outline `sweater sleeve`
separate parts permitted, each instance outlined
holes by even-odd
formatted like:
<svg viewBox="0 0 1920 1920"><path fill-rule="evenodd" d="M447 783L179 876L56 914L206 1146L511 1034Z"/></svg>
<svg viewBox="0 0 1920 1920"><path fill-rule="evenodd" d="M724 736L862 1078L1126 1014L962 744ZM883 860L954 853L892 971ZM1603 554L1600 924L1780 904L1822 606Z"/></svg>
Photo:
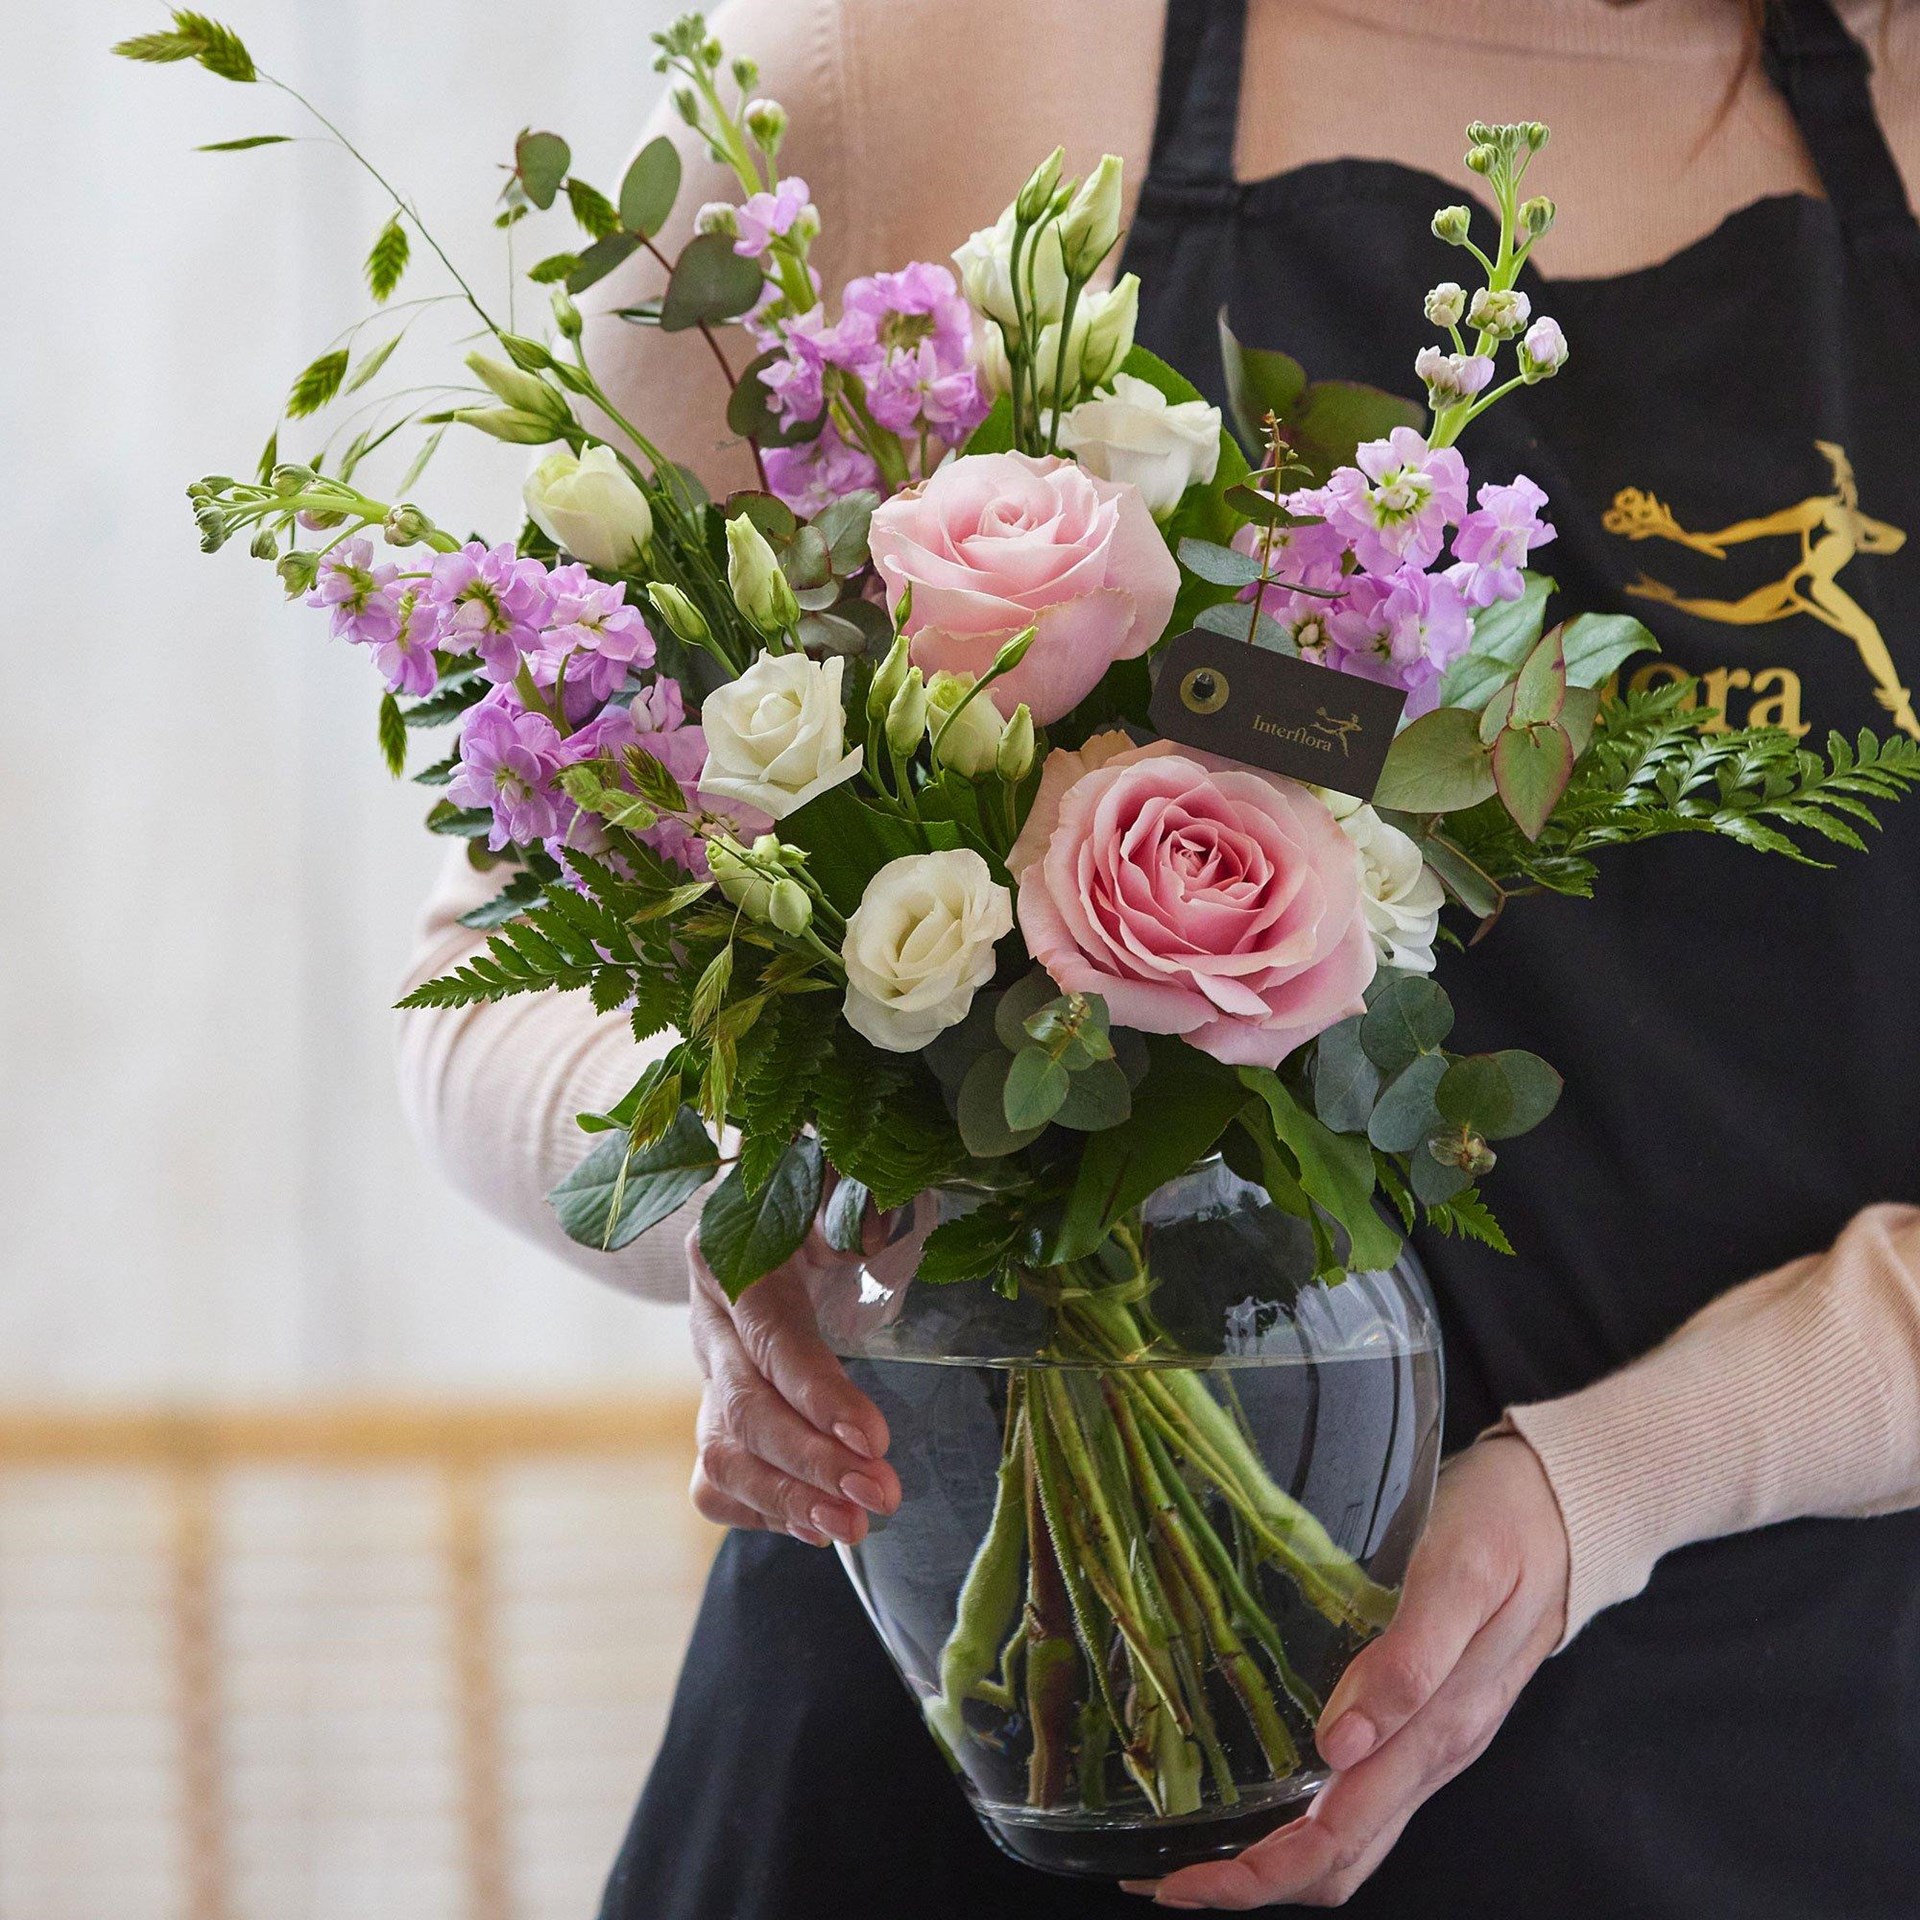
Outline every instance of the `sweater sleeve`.
<svg viewBox="0 0 1920 1920"><path fill-rule="evenodd" d="M1555 1400L1510 1409L1497 1430L1522 1435L1540 1459L1559 1503L1569 1540L1570 1570L1565 1645L1597 1611L1642 1590L1660 1556L1675 1547L1800 1517L1862 1517L1920 1505L1920 1207L1883 1205L1859 1214L1832 1248L1740 1285L1706 1306L1650 1354L1587 1388Z"/></svg>

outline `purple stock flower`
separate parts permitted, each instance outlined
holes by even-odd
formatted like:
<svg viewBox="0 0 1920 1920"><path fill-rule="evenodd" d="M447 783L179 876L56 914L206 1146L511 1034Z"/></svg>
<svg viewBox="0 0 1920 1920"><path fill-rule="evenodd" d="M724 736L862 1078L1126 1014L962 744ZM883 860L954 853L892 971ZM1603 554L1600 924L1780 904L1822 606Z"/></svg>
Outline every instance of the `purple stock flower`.
<svg viewBox="0 0 1920 1920"><path fill-rule="evenodd" d="M427 597L425 582L414 581L393 597L393 620L389 632L373 642L375 666L385 677L391 691L419 697L431 693L438 679L437 653L443 638L442 610Z"/></svg>
<svg viewBox="0 0 1920 1920"><path fill-rule="evenodd" d="M489 549L476 540L454 553L436 556L432 569L429 597L445 611L442 645L450 650L479 654L486 677L499 684L512 681L523 657L539 649L541 629L549 618L551 603L547 571L537 560L519 558L511 544L504 542Z"/></svg>
<svg viewBox="0 0 1920 1920"><path fill-rule="evenodd" d="M332 633L353 643L372 645L391 639L397 622L396 600L391 588L401 569L394 563L373 564L373 548L369 540L355 537L336 546L320 560L315 586L305 597L306 606L330 609Z"/></svg>
<svg viewBox="0 0 1920 1920"><path fill-rule="evenodd" d="M1289 508L1297 513L1320 514L1348 539L1360 568L1370 573L1392 573L1405 563L1424 568L1439 554L1447 525L1459 523L1467 509L1467 470L1456 448L1430 449L1424 437L1409 427L1398 427L1385 439L1363 443L1356 452L1357 465L1336 469L1325 488L1289 496Z"/></svg>
<svg viewBox="0 0 1920 1920"><path fill-rule="evenodd" d="M901 436L913 435L924 422L947 445L957 444L985 418L988 407L976 370L965 362L951 366L943 364L932 340L923 340L914 348L890 354L868 386L868 404L878 423Z"/></svg>
<svg viewBox="0 0 1920 1920"><path fill-rule="evenodd" d="M834 426L829 422L815 439L793 447L765 449L763 460L770 490L799 515L810 516L846 494L863 489L881 489L879 467L865 451L844 441Z"/></svg>
<svg viewBox="0 0 1920 1920"><path fill-rule="evenodd" d="M757 258L766 252L773 239L787 235L810 203L810 193L804 178L793 176L780 180L774 193L756 192L736 212L738 235L734 247L735 253L748 258Z"/></svg>
<svg viewBox="0 0 1920 1920"><path fill-rule="evenodd" d="M1456 586L1447 577L1408 567L1391 574L1362 574L1351 577L1345 596L1325 616L1326 647L1323 664L1407 690L1406 716L1414 719L1437 705L1440 676L1467 648L1472 634L1467 606Z"/></svg>
<svg viewBox="0 0 1920 1920"><path fill-rule="evenodd" d="M548 718L523 708L507 689L500 688L469 710L460 739L460 766L446 790L448 799L462 808L488 808L494 816L488 846L498 852L510 843L528 844L558 833L564 800L551 783L561 763L562 739Z"/></svg>
<svg viewBox="0 0 1920 1920"><path fill-rule="evenodd" d="M1497 601L1519 598L1524 589L1522 574L1530 551L1555 539L1555 530L1539 518L1547 502L1546 492L1522 474L1509 485L1483 484L1478 491L1476 508L1462 520L1452 542L1456 563L1446 570L1446 578L1454 583L1469 606L1483 608Z"/></svg>
<svg viewBox="0 0 1920 1920"><path fill-rule="evenodd" d="M584 566L577 563L554 570L546 581L552 597L550 623L528 661L537 683L549 687L559 676L562 664L568 660L567 689L581 688L593 701L604 701L624 682L630 667L650 665L655 655L655 642L638 609L626 604L625 583L603 584L592 577Z"/></svg>

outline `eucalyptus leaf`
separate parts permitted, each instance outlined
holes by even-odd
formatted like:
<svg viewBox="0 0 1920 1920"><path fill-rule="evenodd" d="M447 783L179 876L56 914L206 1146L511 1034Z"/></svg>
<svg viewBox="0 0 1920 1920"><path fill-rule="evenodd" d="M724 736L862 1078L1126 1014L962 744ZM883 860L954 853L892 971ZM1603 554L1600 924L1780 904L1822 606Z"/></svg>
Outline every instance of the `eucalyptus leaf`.
<svg viewBox="0 0 1920 1920"><path fill-rule="evenodd" d="M1301 1105L1276 1074L1265 1068L1242 1067L1241 1082L1264 1101L1278 1142L1291 1154L1299 1170L1300 1185L1346 1232L1350 1241L1352 1266L1357 1271L1377 1270L1390 1265L1400 1252L1401 1238L1372 1207L1375 1178L1372 1150L1366 1138L1334 1132Z"/></svg>
<svg viewBox="0 0 1920 1920"><path fill-rule="evenodd" d="M1446 1056L1438 1052L1419 1055L1387 1083L1367 1127L1371 1144L1385 1152L1409 1153L1421 1147L1444 1118L1436 1103L1436 1091L1452 1068Z"/></svg>
<svg viewBox="0 0 1920 1920"><path fill-rule="evenodd" d="M1297 657L1298 649L1290 630L1264 611L1256 613L1250 604L1236 600L1228 600L1202 608L1194 615L1193 626L1244 642L1251 636L1253 644L1271 651Z"/></svg>
<svg viewBox="0 0 1920 1920"><path fill-rule="evenodd" d="M1567 680L1575 688L1600 688L1634 653L1660 650L1655 637L1641 621L1627 614L1584 613L1567 622L1562 630Z"/></svg>
<svg viewBox="0 0 1920 1920"><path fill-rule="evenodd" d="M1536 840L1571 778L1575 756L1570 735L1557 723L1522 728L1511 726L1502 731L1492 750L1492 771L1502 802L1527 839Z"/></svg>
<svg viewBox="0 0 1920 1920"><path fill-rule="evenodd" d="M1014 1054L1003 1090L1003 1110L1008 1127L1015 1132L1037 1128L1054 1119L1064 1105L1072 1080L1065 1067L1040 1046L1027 1043Z"/></svg>
<svg viewBox="0 0 1920 1920"><path fill-rule="evenodd" d="M733 244L723 233L697 235L683 250L673 270L662 305L660 325L663 331L673 332L731 319L745 312L759 298L764 278L759 263L734 253Z"/></svg>
<svg viewBox="0 0 1920 1920"><path fill-rule="evenodd" d="M1450 667L1441 682L1440 698L1444 706L1464 707L1477 711L1511 679L1544 630L1546 604L1555 584L1548 576L1529 572L1523 576L1523 591L1519 599L1497 602L1475 615L1470 650Z"/></svg>
<svg viewBox="0 0 1920 1920"><path fill-rule="evenodd" d="M1480 738L1476 714L1458 706L1442 706L1417 719L1398 734L1389 748L1373 800L1377 806L1418 814L1456 812L1478 804L1494 795L1496 785L1488 748Z"/></svg>
<svg viewBox="0 0 1920 1920"><path fill-rule="evenodd" d="M1066 1096L1052 1118L1061 1126L1090 1133L1117 1126L1129 1118L1132 1110L1131 1088L1124 1072L1112 1059L1098 1060L1070 1074Z"/></svg>
<svg viewBox="0 0 1920 1920"><path fill-rule="evenodd" d="M1514 683L1508 726L1534 726L1557 721L1565 702L1567 678L1559 628L1547 632L1527 656Z"/></svg>
<svg viewBox="0 0 1920 1920"><path fill-rule="evenodd" d="M1398 1075L1418 1056L1437 1052L1453 1027L1454 1013L1449 997L1435 982L1422 976L1404 975L1389 982L1375 997L1362 1020L1359 1038L1366 1055L1387 1075Z"/></svg>
<svg viewBox="0 0 1920 1920"><path fill-rule="evenodd" d="M1381 1075L1360 1044L1361 1015L1354 1015L1321 1033L1317 1042L1314 1081L1315 1110L1322 1121L1335 1132L1365 1132L1381 1087Z"/></svg>
<svg viewBox="0 0 1920 1920"><path fill-rule="evenodd" d="M583 252L565 278L568 292L576 294L595 284L620 265L642 244L639 236L621 232L614 232L596 241Z"/></svg>
<svg viewBox="0 0 1920 1920"><path fill-rule="evenodd" d="M996 1046L976 1059L961 1083L955 1103L955 1121L968 1153L980 1159L998 1158L1015 1151L1037 1138L1045 1125L1016 1130L1007 1122L1004 1095L1013 1056Z"/></svg>
<svg viewBox="0 0 1920 1920"><path fill-rule="evenodd" d="M528 130L520 134L515 145L515 168L522 189L533 204L544 211L552 206L571 164L571 151L567 142L555 133Z"/></svg>
<svg viewBox="0 0 1920 1920"><path fill-rule="evenodd" d="M618 209L621 226L628 232L651 237L661 230L671 213L681 182L681 159L672 141L663 134L648 143L635 157L625 173L619 190Z"/></svg>
<svg viewBox="0 0 1920 1920"><path fill-rule="evenodd" d="M1257 558L1216 543L1191 538L1180 540L1177 558L1189 572L1212 584L1237 588L1253 584L1261 577L1262 566Z"/></svg>
<svg viewBox="0 0 1920 1920"><path fill-rule="evenodd" d="M1448 1201L1472 1183L1473 1175L1455 1164L1437 1159L1429 1148L1423 1147L1413 1153L1410 1160L1410 1180L1415 1194L1422 1203L1431 1206Z"/></svg>
<svg viewBox="0 0 1920 1920"><path fill-rule="evenodd" d="M1064 1001L1052 979L1044 970L1036 967L1007 990L997 1002L994 1017L995 1033L1002 1046L1012 1053L1025 1046L1030 1037L1026 1023L1045 1008Z"/></svg>

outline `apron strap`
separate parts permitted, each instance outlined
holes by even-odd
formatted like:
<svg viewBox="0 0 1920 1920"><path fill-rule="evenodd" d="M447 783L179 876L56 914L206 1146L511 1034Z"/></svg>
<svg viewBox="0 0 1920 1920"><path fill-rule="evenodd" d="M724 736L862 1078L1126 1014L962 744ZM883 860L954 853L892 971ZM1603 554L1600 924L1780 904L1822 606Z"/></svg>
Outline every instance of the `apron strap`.
<svg viewBox="0 0 1920 1920"><path fill-rule="evenodd" d="M1164 37L1158 104L1149 172L1153 184L1232 190L1234 183L1234 160L1246 19L1246 0L1169 0Z"/></svg>
<svg viewBox="0 0 1920 1920"><path fill-rule="evenodd" d="M1915 230L1915 219L1900 172L1875 113L1868 82L1872 66L1863 47L1847 30L1830 0L1779 0L1767 9L1762 55L1764 70L1787 103L1845 235L1854 243Z"/></svg>

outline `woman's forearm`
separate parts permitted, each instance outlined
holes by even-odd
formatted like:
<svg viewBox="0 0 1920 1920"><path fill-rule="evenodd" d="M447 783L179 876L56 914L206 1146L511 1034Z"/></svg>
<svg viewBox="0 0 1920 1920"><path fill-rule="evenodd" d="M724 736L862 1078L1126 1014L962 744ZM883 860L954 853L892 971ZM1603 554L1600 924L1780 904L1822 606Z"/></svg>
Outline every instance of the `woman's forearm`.
<svg viewBox="0 0 1920 1920"><path fill-rule="evenodd" d="M1920 1207L1884 1205L1864 1210L1830 1249L1733 1288L1693 1317L1651 1354L1578 1393L1509 1410L1502 1428L1522 1434L1539 1456L1561 1506L1571 1548L1567 1639L1597 1611L1642 1589L1661 1555L1678 1546L1803 1516L1865 1516L1920 1505Z"/></svg>
<svg viewBox="0 0 1920 1920"><path fill-rule="evenodd" d="M584 994L540 994L453 1010L417 1010L398 1014L397 1054L403 1103L416 1136L443 1175L491 1215L597 1278L639 1295L673 1303L685 1300L684 1226L668 1222L616 1254L601 1253L568 1240L544 1197L593 1144L575 1123L578 1112L606 1109L628 1089L665 1038L638 1047L622 1020L597 1016ZM481 904L497 890L498 878L474 874L459 843L453 849L424 913L404 991L455 966L483 945L486 936L460 925L457 916Z"/></svg>

